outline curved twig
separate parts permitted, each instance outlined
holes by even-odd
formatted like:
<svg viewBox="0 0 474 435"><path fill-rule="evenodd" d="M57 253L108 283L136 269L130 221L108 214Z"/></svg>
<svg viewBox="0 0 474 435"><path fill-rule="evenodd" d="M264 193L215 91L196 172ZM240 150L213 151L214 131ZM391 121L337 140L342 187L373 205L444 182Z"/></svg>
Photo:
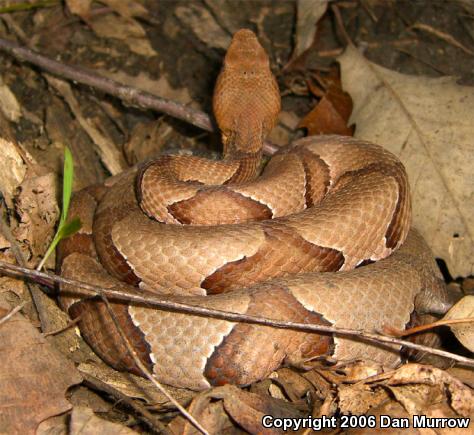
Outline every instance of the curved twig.
<svg viewBox="0 0 474 435"><path fill-rule="evenodd" d="M78 66L71 66L42 55L30 49L21 46L15 42L0 38L0 50L10 54L20 61L28 62L50 73L63 78L92 87L122 100L123 104L139 108L155 110L186 122L207 131L214 131L215 128L208 114L175 101L169 100L101 76L85 68ZM279 148L275 145L265 141L264 152L269 155L274 154Z"/></svg>
<svg viewBox="0 0 474 435"><path fill-rule="evenodd" d="M197 306L160 298L149 292L143 292L143 296L126 292L126 291L108 289L56 275L51 273L44 273L0 261L0 270L5 271L33 279L48 280L54 283L71 285L81 289L78 293L89 296L104 295L115 300L128 301L144 304L161 309L177 311L191 314L216 318L230 321L251 323L285 329L289 329L322 333L331 333L336 335L356 337L371 342L397 345L451 359L474 368L474 359L465 357L442 350L371 332L331 326L309 324L270 319L262 317L223 311Z"/></svg>
<svg viewBox="0 0 474 435"><path fill-rule="evenodd" d="M26 302L22 302L22 303L18 305L10 311L4 316L0 318L0 325L6 322L7 321L22 309L26 304Z"/></svg>

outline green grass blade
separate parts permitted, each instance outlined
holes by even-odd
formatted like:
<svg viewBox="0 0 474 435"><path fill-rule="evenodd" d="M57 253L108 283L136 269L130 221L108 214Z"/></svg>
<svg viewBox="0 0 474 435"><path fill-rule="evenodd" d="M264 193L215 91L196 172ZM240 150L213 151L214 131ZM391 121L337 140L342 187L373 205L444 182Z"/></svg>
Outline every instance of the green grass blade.
<svg viewBox="0 0 474 435"><path fill-rule="evenodd" d="M60 225L66 221L67 216L69 209L70 201L72 194L73 179L74 175L74 170L73 159L72 154L68 147L65 147L64 152L64 157L63 180L62 211L60 219Z"/></svg>
<svg viewBox="0 0 474 435"><path fill-rule="evenodd" d="M71 222L66 223L72 192L74 172L73 159L72 154L67 146L65 147L64 152L63 183L63 194L62 196L63 200L62 209L57 231L43 258L36 269L40 271L46 261L61 240L74 234L82 227L79 218L74 218Z"/></svg>
<svg viewBox="0 0 474 435"><path fill-rule="evenodd" d="M55 237L56 238L57 237L58 238L58 242L63 239L69 237L74 234L80 229L82 225L80 219L76 217L70 221L62 226L58 231Z"/></svg>

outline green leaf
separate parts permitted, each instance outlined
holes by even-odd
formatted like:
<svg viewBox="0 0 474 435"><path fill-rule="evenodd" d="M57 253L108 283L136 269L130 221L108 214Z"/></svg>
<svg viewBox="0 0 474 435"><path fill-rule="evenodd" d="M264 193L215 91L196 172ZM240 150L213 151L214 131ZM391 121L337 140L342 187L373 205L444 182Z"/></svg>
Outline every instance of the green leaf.
<svg viewBox="0 0 474 435"><path fill-rule="evenodd" d="M58 231L55 237L59 238L58 242L62 239L69 237L74 234L80 229L82 225L80 219L76 217L70 221L62 226Z"/></svg>
<svg viewBox="0 0 474 435"><path fill-rule="evenodd" d="M66 221L72 194L73 179L74 175L74 170L73 159L72 154L68 147L65 147L64 152L64 158L63 181L63 200L61 217L59 226Z"/></svg>
<svg viewBox="0 0 474 435"><path fill-rule="evenodd" d="M63 200L62 209L57 231L42 260L37 267L37 271L41 269L48 258L61 240L70 236L77 232L81 227L81 222L77 217L67 223L66 222L71 198L74 172L73 157L68 147L65 147L64 152L63 183Z"/></svg>

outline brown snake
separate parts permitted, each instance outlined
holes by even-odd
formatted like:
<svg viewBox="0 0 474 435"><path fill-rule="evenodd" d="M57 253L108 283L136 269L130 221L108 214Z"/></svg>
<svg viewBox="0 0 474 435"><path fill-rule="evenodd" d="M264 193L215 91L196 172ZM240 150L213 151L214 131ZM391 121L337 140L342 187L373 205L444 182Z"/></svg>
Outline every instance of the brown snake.
<svg viewBox="0 0 474 435"><path fill-rule="evenodd" d="M82 231L61 243L59 254L62 275L106 287L138 293L143 289L168 295L169 299L210 308L283 320L373 330L387 325L401 329L420 320L419 314L443 310L445 302L445 286L429 249L419 234L410 228L411 207L406 171L398 159L380 146L349 137L327 136L302 138L276 154L258 177L263 140L275 124L280 108L279 89L270 70L269 59L252 32L245 29L235 33L215 88L213 105L216 118L223 135L224 160L216 161L190 156L164 156L109 179L103 185L87 188L74 195L70 214L81 217ZM121 326L144 364L164 383L198 390L225 383L247 384L266 376L286 361L299 361L325 354L340 361L358 358L372 359L390 367L400 362L399 347L388 347L350 339L197 316L115 301L112 305ZM80 298L74 295L74 286L61 286L61 304L73 318L81 315L80 328L83 336L103 360L118 369L141 372L128 353L104 305L98 298Z"/></svg>

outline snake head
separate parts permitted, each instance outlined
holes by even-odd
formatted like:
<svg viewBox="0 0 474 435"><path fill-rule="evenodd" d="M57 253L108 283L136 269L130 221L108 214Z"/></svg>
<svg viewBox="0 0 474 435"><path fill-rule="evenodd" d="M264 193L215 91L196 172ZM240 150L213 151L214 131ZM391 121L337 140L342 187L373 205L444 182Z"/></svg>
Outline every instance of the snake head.
<svg viewBox="0 0 474 435"><path fill-rule="evenodd" d="M235 33L224 60L224 64L215 86L213 102L214 113L218 124L222 132L224 145L224 157L231 158L233 154L240 156L245 153L254 154L259 153L263 145L263 139L268 134L275 124L280 110L280 96L278 86L270 68L269 58L253 32L247 29L242 29Z"/></svg>
<svg viewBox="0 0 474 435"><path fill-rule="evenodd" d="M234 34L232 41L229 47L224 60L224 67L232 70L237 74L249 78L255 75L270 72L270 64L268 56L253 32L247 29L241 29Z"/></svg>

